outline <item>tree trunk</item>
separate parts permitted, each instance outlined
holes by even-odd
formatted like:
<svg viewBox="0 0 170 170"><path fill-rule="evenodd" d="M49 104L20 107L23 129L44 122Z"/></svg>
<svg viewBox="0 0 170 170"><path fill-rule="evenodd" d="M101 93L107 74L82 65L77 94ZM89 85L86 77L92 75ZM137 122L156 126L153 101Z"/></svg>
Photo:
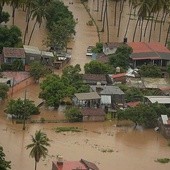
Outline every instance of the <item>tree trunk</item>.
<svg viewBox="0 0 170 170"><path fill-rule="evenodd" d="M104 32L105 23L106 11L106 3L105 6L103 18L103 23L102 27L101 32Z"/></svg>
<svg viewBox="0 0 170 170"><path fill-rule="evenodd" d="M167 12L166 11L165 16L163 20L163 26L165 23L166 18L169 13Z"/></svg>
<svg viewBox="0 0 170 170"><path fill-rule="evenodd" d="M139 18L138 18L136 23L134 32L133 36L133 40L132 40L134 43L136 32L139 20Z"/></svg>
<svg viewBox="0 0 170 170"><path fill-rule="evenodd" d="M34 31L35 27L37 23L37 21L35 21L33 28L31 32L28 44L29 45Z"/></svg>
<svg viewBox="0 0 170 170"><path fill-rule="evenodd" d="M152 17L150 30L149 38L149 42L150 42L152 34L153 23L154 19L154 12Z"/></svg>
<svg viewBox="0 0 170 170"><path fill-rule="evenodd" d="M27 21L27 22L24 34L24 39L23 43L25 44L26 38L27 32L28 34L28 29L31 16L30 16Z"/></svg>
<svg viewBox="0 0 170 170"><path fill-rule="evenodd" d="M158 41L160 42L161 39L162 27L163 24L164 12L161 19L160 26L159 37Z"/></svg>
<svg viewBox="0 0 170 170"><path fill-rule="evenodd" d="M15 12L15 7L13 5L12 16L13 20L12 21L12 25L14 25Z"/></svg>
<svg viewBox="0 0 170 170"><path fill-rule="evenodd" d="M169 34L170 30L170 24L169 24L167 33L165 43L165 47L167 45L168 41Z"/></svg>
<svg viewBox="0 0 170 170"><path fill-rule="evenodd" d="M99 0L97 0L97 10L96 10L98 13L99 9Z"/></svg>
<svg viewBox="0 0 170 170"><path fill-rule="evenodd" d="M37 170L37 162L35 160L35 170Z"/></svg>
<svg viewBox="0 0 170 170"><path fill-rule="evenodd" d="M157 19L158 21L159 11L158 12L155 20L154 27L154 32L156 28Z"/></svg>
<svg viewBox="0 0 170 170"><path fill-rule="evenodd" d="M117 13L116 8L117 10L117 0L116 0L115 5L115 9L114 22L114 26L116 26L116 21Z"/></svg>
<svg viewBox="0 0 170 170"><path fill-rule="evenodd" d="M130 11L130 15L129 16L127 25L124 37L126 37L128 30L130 22L132 9L132 5L131 4Z"/></svg>
<svg viewBox="0 0 170 170"><path fill-rule="evenodd" d="M109 29L108 16L108 7L107 9L108 4L107 6L108 0L106 0L106 7L105 5L106 11L106 16L107 30L107 43L109 43Z"/></svg>
<svg viewBox="0 0 170 170"><path fill-rule="evenodd" d="M118 28L117 37L119 37L120 30L121 22L122 15L124 4L124 0L123 0L122 5L122 6L119 17L119 21Z"/></svg>
<svg viewBox="0 0 170 170"><path fill-rule="evenodd" d="M141 28L140 39L140 43L142 39L143 27L143 20L142 18Z"/></svg>
<svg viewBox="0 0 170 170"><path fill-rule="evenodd" d="M102 21L103 15L104 2L104 0L102 2L102 3L101 16L100 21Z"/></svg>
<svg viewBox="0 0 170 170"><path fill-rule="evenodd" d="M145 28L144 32L144 36L145 38L147 27L148 27L150 15L149 15Z"/></svg>

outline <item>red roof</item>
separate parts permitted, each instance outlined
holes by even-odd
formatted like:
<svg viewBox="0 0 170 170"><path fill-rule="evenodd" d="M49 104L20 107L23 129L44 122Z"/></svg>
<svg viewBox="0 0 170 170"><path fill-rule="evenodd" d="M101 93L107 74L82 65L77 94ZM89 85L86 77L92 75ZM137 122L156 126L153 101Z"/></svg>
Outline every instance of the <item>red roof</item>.
<svg viewBox="0 0 170 170"><path fill-rule="evenodd" d="M64 161L63 164L59 164L55 163L57 169L55 170L69 170L78 169L87 170L86 166L82 163L79 161Z"/></svg>
<svg viewBox="0 0 170 170"><path fill-rule="evenodd" d="M135 107L140 104L140 101L136 101L138 102L128 102L127 105L129 107Z"/></svg>
<svg viewBox="0 0 170 170"><path fill-rule="evenodd" d="M138 53L153 52L157 52L170 53L170 49L169 51L165 46L160 43L156 42L152 43L154 42L149 43L141 42L132 42L127 44L133 48L133 53Z"/></svg>
<svg viewBox="0 0 170 170"><path fill-rule="evenodd" d="M112 78L117 78L126 76L126 73L122 73L118 74L112 75Z"/></svg>

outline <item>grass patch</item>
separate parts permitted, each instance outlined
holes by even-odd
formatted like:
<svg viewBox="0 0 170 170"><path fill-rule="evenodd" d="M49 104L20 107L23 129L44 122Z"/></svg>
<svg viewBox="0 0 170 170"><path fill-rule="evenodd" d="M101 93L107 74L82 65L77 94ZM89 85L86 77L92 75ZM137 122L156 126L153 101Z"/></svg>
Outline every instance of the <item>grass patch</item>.
<svg viewBox="0 0 170 170"><path fill-rule="evenodd" d="M77 127L58 127L54 129L56 133L65 132L81 132L82 130Z"/></svg>
<svg viewBox="0 0 170 170"><path fill-rule="evenodd" d="M169 163L170 161L170 159L168 158L160 158L156 160L155 161L155 162L164 163Z"/></svg>
<svg viewBox="0 0 170 170"><path fill-rule="evenodd" d="M104 153L111 153L115 151L112 149L101 149L100 151Z"/></svg>

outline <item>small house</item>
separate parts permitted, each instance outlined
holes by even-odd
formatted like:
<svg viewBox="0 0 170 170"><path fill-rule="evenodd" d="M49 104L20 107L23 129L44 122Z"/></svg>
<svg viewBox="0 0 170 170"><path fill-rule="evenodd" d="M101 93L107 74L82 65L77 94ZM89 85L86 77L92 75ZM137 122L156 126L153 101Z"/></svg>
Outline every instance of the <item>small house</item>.
<svg viewBox="0 0 170 170"><path fill-rule="evenodd" d="M108 84L107 75L103 74L83 74L82 77L84 83L87 84L91 85L95 85L99 84L104 85Z"/></svg>
<svg viewBox="0 0 170 170"><path fill-rule="evenodd" d="M161 133L165 138L170 139L170 118L169 120L167 115L161 115L161 116L158 120L158 125Z"/></svg>
<svg viewBox="0 0 170 170"><path fill-rule="evenodd" d="M119 87L110 85L111 86L105 85L106 86L98 85L92 85L91 87L90 85L91 91L96 92L98 93L101 98L101 104L103 105L107 105L109 107L113 108L115 104L124 105L125 101L125 95L124 93Z"/></svg>
<svg viewBox="0 0 170 170"><path fill-rule="evenodd" d="M26 56L25 58L25 52L23 48L15 48L7 47L3 47L3 57L4 63L8 64L12 64L13 61L18 60L22 60L22 61L24 65L26 61L25 60Z"/></svg>
<svg viewBox="0 0 170 170"><path fill-rule="evenodd" d="M83 107L99 107L100 105L100 101L101 97L99 96L97 92L90 92L88 93L75 93L74 96L75 96L74 101L75 105Z"/></svg>
<svg viewBox="0 0 170 170"><path fill-rule="evenodd" d="M42 51L40 51L38 47L30 46L26 45L22 46L24 47L24 49L26 57L26 64L29 64L34 61L40 61L45 64L48 65L52 65L54 60L54 56L52 52Z"/></svg>
<svg viewBox="0 0 170 170"><path fill-rule="evenodd" d="M106 114L104 110L101 108L83 108L82 107L81 112L83 116L83 122L98 122L105 121L105 114Z"/></svg>
<svg viewBox="0 0 170 170"><path fill-rule="evenodd" d="M133 63L134 68L141 65L150 63L154 65L155 64L162 67L163 65L163 67L168 65L170 61L170 50L168 50L165 46L160 43L156 42L152 42L148 43L144 42L132 42L127 44L131 47L132 47L133 51L133 52L130 57Z"/></svg>

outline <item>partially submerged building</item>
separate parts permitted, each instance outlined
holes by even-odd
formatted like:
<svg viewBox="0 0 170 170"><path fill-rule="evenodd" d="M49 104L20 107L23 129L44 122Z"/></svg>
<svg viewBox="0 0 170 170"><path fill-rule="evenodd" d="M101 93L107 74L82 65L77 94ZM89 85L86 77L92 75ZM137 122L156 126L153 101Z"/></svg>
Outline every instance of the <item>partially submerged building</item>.
<svg viewBox="0 0 170 170"><path fill-rule="evenodd" d="M63 160L63 159L60 155L57 162L54 162L53 160L52 165L52 170L99 170L99 168L93 163L86 160L82 159L79 161L69 161Z"/></svg>
<svg viewBox="0 0 170 170"><path fill-rule="evenodd" d="M158 125L161 133L165 138L170 139L170 118L169 120L167 115L161 115L161 116L158 120Z"/></svg>

